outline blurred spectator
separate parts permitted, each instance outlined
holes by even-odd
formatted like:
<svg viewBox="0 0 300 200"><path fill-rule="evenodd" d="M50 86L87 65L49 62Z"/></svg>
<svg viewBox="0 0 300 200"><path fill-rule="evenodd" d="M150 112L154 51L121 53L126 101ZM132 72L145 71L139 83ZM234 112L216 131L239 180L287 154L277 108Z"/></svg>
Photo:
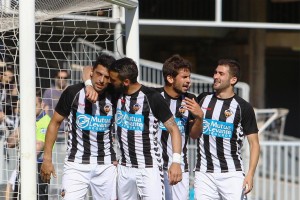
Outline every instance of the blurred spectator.
<svg viewBox="0 0 300 200"><path fill-rule="evenodd" d="M45 138L46 131L51 119L49 115L47 115L43 108L44 108L44 104L42 101L41 95L39 91L37 91L36 96L36 148L38 172L39 172L43 159L44 146ZM48 198L48 184L43 182L40 177L40 174L38 173L38 187L37 185L38 193L38 200L47 200ZM9 148L13 148L19 145L20 133L20 129L18 128L12 134L11 133L7 139L7 147ZM15 175L15 183L14 185L12 180L9 181L10 186L9 184L7 187L14 187L14 192L13 196L17 199L18 195L20 200L20 194L21 196L19 178L20 173L17 173L17 175ZM20 170L20 165L19 168Z"/></svg>
<svg viewBox="0 0 300 200"><path fill-rule="evenodd" d="M54 85L51 86L51 88L45 90L43 97L43 100L45 104L45 110L52 118L54 110L63 91L68 85L68 81L69 75L68 71L63 69L64 70L58 70L54 78Z"/></svg>
<svg viewBox="0 0 300 200"><path fill-rule="evenodd" d="M63 91L68 87L68 83L69 75L68 71L64 69L60 69L62 70L57 70L57 72L54 78L54 85L51 86L51 88L45 90L43 97L43 99L45 106L44 110L45 108L46 113L52 117L54 112L54 110ZM61 125L59 131L61 133L65 131L65 125L67 124L66 119Z"/></svg>

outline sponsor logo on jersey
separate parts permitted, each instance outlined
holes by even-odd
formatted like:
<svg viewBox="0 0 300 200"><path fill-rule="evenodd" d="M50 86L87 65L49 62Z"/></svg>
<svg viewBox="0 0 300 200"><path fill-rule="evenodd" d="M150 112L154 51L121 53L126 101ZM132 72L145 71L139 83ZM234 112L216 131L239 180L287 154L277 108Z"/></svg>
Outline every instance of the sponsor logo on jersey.
<svg viewBox="0 0 300 200"><path fill-rule="evenodd" d="M143 131L144 129L144 116L140 114L131 114L127 112L123 111L119 109L118 109L116 113L117 121L116 119L117 126L118 126L125 129L130 130L139 131Z"/></svg>
<svg viewBox="0 0 300 200"><path fill-rule="evenodd" d="M224 138L232 138L233 128L233 124L231 123L223 122L215 120L208 119L204 119L203 122L203 134L217 137Z"/></svg>
<svg viewBox="0 0 300 200"><path fill-rule="evenodd" d="M112 116L103 116L97 115L93 116L88 114L84 114L77 112L76 115L76 123L79 128L83 130L86 130L98 132L103 132L108 131L111 124L111 122Z"/></svg>
<svg viewBox="0 0 300 200"><path fill-rule="evenodd" d="M226 118L230 117L233 113L230 109L228 109L224 111L225 116Z"/></svg>
<svg viewBox="0 0 300 200"><path fill-rule="evenodd" d="M185 135L185 128L187 120L187 118L185 117L181 118L175 118L175 121L182 135ZM166 127L164 126L162 122L160 122L159 128L162 130L167 131Z"/></svg>

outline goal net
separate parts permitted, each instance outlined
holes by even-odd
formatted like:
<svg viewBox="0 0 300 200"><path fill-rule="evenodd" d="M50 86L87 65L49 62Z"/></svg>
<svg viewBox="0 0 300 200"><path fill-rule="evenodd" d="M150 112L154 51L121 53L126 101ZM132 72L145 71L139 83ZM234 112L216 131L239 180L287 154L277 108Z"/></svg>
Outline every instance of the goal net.
<svg viewBox="0 0 300 200"><path fill-rule="evenodd" d="M119 17L115 15L113 10L120 11L119 6L110 2L119 2L117 1L85 0L35 0L35 45L36 61L35 65L36 71L36 90L41 91L46 110L51 115L60 93L55 91L62 91L66 85L74 84L81 81L81 73L83 66L92 65L98 55L103 52L114 54L117 59L122 53L122 45L116 46L117 43L122 44L123 31L117 27L120 21ZM0 28L0 67L1 85L0 97L1 101L0 110L0 199L4 199L5 196L13 196L13 191L20 181L12 176L18 176L20 169L20 152L19 139L20 111L19 106L20 88L19 81L20 77L19 48L19 0L2 0L0 4L1 19ZM64 132L64 128L60 128L57 141L53 150L53 161L58 178L52 178L49 188L49 199L60 199L60 189L63 165L66 148L66 136ZM127 1L120 1L122 6Z"/></svg>

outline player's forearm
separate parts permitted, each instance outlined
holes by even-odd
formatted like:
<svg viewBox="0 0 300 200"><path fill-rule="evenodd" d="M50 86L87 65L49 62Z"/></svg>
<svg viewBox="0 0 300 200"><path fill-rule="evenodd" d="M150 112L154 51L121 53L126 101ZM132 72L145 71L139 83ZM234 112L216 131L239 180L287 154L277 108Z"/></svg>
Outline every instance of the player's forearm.
<svg viewBox="0 0 300 200"><path fill-rule="evenodd" d="M175 126L172 131L173 132L170 132L172 143L173 154L174 153L182 154L181 153L181 142L182 144L180 132L177 126Z"/></svg>
<svg viewBox="0 0 300 200"><path fill-rule="evenodd" d="M255 171L258 163L260 152L260 146L258 142L251 142L253 143L249 143L250 153L249 169L247 174L253 176L254 176Z"/></svg>
<svg viewBox="0 0 300 200"><path fill-rule="evenodd" d="M167 129L170 135L171 135L171 139L172 145L173 153L177 153L181 154L181 137L179 129L173 117L172 117L164 123L164 125Z"/></svg>
<svg viewBox="0 0 300 200"><path fill-rule="evenodd" d="M55 122L51 121L47 129L45 140L44 149L44 157L43 159L48 161L52 161L52 149L55 142L57 138L58 131L60 124Z"/></svg>
<svg viewBox="0 0 300 200"><path fill-rule="evenodd" d="M203 118L196 118L193 123L191 127L190 136L191 138L196 139L200 137L202 133L203 129Z"/></svg>
<svg viewBox="0 0 300 200"><path fill-rule="evenodd" d="M83 72L82 75L83 82L84 82L89 79L91 78L91 74L92 68L91 66L87 66L83 68Z"/></svg>

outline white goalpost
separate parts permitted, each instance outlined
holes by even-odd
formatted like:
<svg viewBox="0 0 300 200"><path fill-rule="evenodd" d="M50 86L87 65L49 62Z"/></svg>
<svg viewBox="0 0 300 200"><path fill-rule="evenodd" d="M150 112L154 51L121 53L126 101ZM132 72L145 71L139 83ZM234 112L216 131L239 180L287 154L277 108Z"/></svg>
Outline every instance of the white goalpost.
<svg viewBox="0 0 300 200"><path fill-rule="evenodd" d="M1 81L4 80L4 74L8 71L13 73L9 75L14 81L2 83L1 88L1 108L0 113L6 117L2 120L0 116L1 123L0 148L1 157L0 164L0 199L5 197L6 186L13 171L20 171L21 199L36 199L37 191L37 170L35 126L36 120L35 103L36 89L44 91L56 84L55 72L65 70L71 73L67 83L72 84L81 81L81 71L84 66L91 65L99 53L104 52L114 54L117 58L124 55L122 47L124 42L126 49L126 56L131 57L139 66L139 39L138 16L138 0L54 0L50 1L42 0L28 0L24 1L14 0L5 0L0 3L1 20L0 29ZM65 133L59 133L59 138L53 150L53 160L58 178L51 181L49 188L49 199L59 199L62 170L65 152ZM19 143L12 147L8 144L7 140L14 132L20 126ZM8 96L12 96L13 87L17 92L15 101L8 101ZM7 109L10 105L12 110L10 114ZM125 32L121 29L124 23ZM17 106L11 104L15 102Z"/></svg>

